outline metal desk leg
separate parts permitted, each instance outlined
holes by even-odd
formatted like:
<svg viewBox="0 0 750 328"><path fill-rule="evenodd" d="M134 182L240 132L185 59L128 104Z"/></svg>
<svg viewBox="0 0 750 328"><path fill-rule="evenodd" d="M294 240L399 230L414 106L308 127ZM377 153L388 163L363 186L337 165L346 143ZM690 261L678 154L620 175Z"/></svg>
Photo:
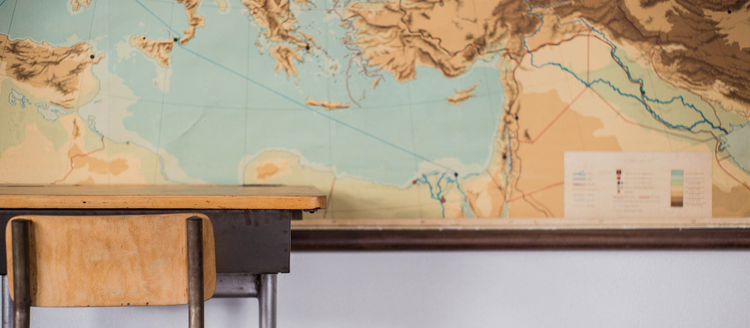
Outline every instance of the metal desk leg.
<svg viewBox="0 0 750 328"><path fill-rule="evenodd" d="M277 299L276 295L277 289L276 290L277 282L277 274L261 274L259 281L258 296L260 312L259 313L260 328L276 328L276 307Z"/></svg>
<svg viewBox="0 0 750 328"><path fill-rule="evenodd" d="M31 296L30 281L29 237L30 221L23 219L18 219L11 222L13 271L14 276L13 295L15 303L14 326L18 328L30 328L30 308L31 304L30 300Z"/></svg>
<svg viewBox="0 0 750 328"><path fill-rule="evenodd" d="M2 275L2 284L1 282L2 290L2 297L1 295L2 303L2 308L0 309L2 312L2 321L0 327L5 328L13 328L13 317L14 305L12 300L10 296L10 291L8 282L8 278L6 275Z"/></svg>
<svg viewBox="0 0 750 328"><path fill-rule="evenodd" d="M204 282L203 233L202 226L203 222L202 218L192 217L186 220L187 243L188 281L189 328L204 328Z"/></svg>

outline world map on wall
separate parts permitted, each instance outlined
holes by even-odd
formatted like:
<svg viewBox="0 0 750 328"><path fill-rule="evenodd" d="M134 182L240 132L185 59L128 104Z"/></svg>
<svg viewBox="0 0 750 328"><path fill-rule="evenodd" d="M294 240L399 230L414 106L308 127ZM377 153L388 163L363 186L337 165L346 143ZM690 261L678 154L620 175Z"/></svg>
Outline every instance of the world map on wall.
<svg viewBox="0 0 750 328"><path fill-rule="evenodd" d="M563 213L563 156L569 151L711 152L713 217L750 217L750 18L748 1L656 0L595 0L579 1L509 0L0 0L0 184L311 184L330 196L328 208L313 215L320 218L466 218L561 217Z"/></svg>

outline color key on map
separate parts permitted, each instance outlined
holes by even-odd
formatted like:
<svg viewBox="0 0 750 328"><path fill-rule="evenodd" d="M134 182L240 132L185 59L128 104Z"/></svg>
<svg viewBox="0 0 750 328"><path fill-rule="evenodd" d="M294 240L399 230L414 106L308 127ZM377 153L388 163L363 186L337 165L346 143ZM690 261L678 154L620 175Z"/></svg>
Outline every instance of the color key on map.
<svg viewBox="0 0 750 328"><path fill-rule="evenodd" d="M572 218L707 218L712 216L712 153L623 152L566 152L564 156L564 206L565 217Z"/></svg>
<svg viewBox="0 0 750 328"><path fill-rule="evenodd" d="M684 201L684 170L671 170L671 178L670 201L671 207L683 207Z"/></svg>

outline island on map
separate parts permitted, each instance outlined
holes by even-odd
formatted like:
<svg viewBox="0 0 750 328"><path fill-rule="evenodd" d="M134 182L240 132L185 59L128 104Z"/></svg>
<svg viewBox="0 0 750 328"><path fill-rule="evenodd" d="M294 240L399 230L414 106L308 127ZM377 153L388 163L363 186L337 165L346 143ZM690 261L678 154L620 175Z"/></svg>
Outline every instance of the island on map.
<svg viewBox="0 0 750 328"><path fill-rule="evenodd" d="M310 98L306 100L305 104L309 106L318 106L323 107L327 110L331 110L349 108L350 104L346 103L342 104L341 102L334 102L326 100L327 101L319 101L313 98Z"/></svg>
<svg viewBox="0 0 750 328"><path fill-rule="evenodd" d="M480 83L478 82L470 88L469 89L459 90L455 90L455 94L451 96L446 99L446 101L451 105L457 105L469 99L474 96L473 92L477 87Z"/></svg>
<svg viewBox="0 0 750 328"><path fill-rule="evenodd" d="M89 7L89 6L92 1L93 0L72 0L70 1L73 11L78 11L84 7Z"/></svg>
<svg viewBox="0 0 750 328"><path fill-rule="evenodd" d="M229 7L228 1L226 0L212 0L212 2L218 6L220 12L225 13L226 13Z"/></svg>
<svg viewBox="0 0 750 328"><path fill-rule="evenodd" d="M164 66L170 66L171 58L170 54L176 42L172 39L158 40L150 40L145 36L133 36L130 40L130 44L142 50L144 54L156 60L159 65Z"/></svg>
<svg viewBox="0 0 750 328"><path fill-rule="evenodd" d="M205 22L204 17L196 12L201 0L175 0L177 3L184 4L186 13L188 18L188 22L189 28L185 30L183 36L158 40L151 40L144 36L132 36L130 39L130 44L138 48L148 56L155 59L160 66L169 66L171 59L170 54L176 42L182 45L186 45L188 41L195 37L195 32L196 28L205 26Z"/></svg>

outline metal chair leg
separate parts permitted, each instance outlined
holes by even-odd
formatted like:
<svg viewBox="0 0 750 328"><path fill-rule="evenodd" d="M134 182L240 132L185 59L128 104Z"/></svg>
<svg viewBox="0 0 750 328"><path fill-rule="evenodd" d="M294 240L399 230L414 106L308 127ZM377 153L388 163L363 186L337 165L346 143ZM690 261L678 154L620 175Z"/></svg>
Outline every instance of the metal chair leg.
<svg viewBox="0 0 750 328"><path fill-rule="evenodd" d="M0 327L5 328L13 328L13 315L14 307L13 302L10 296L10 292L7 274L2 276L2 323Z"/></svg>
<svg viewBox="0 0 750 328"><path fill-rule="evenodd" d="M29 249L29 226L30 222L27 220L20 219L12 221L12 233L13 279L15 314L15 328L26 328L30 327L30 282Z"/></svg>
<svg viewBox="0 0 750 328"><path fill-rule="evenodd" d="M188 295L189 317L189 328L204 328L204 293L203 242L202 219L193 217L188 219L186 223L187 237L188 275Z"/></svg>
<svg viewBox="0 0 750 328"><path fill-rule="evenodd" d="M276 328L276 307L277 299L276 295L277 289L277 274L261 274L259 280L258 297L260 310L259 314L260 328Z"/></svg>

